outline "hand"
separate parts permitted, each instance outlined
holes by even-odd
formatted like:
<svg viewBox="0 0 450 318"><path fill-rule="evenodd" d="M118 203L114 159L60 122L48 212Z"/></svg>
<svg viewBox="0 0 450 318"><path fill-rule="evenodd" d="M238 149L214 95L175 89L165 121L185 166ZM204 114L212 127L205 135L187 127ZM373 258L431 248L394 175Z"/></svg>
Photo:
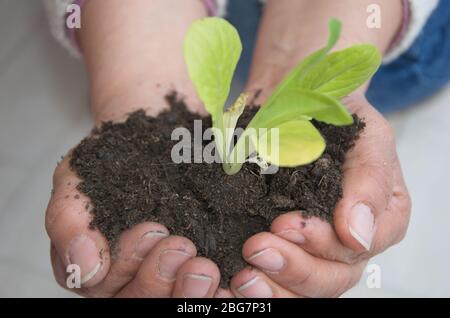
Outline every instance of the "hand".
<svg viewBox="0 0 450 318"><path fill-rule="evenodd" d="M254 267L248 267L236 275L231 281L231 289L236 296L253 297L337 297L357 283L369 258L381 252L402 240L406 232L410 215L411 203L401 170L395 147L394 132L387 122L366 100L363 95L356 95L344 101L351 111L366 121L366 128L353 149L349 151L343 168L344 174L343 197L337 205L335 210L334 221L335 231L331 225L315 217L308 219L303 217L301 212L291 212L280 216L272 223L270 233L260 233L250 238L243 246L243 257Z"/></svg>
<svg viewBox="0 0 450 318"><path fill-rule="evenodd" d="M53 193L46 212L46 229L51 241L51 260L56 280L64 288L68 288L66 282L66 267L73 263L80 266L82 287L71 290L83 296L107 297L213 297L216 293L220 279L219 269L213 262L201 257L196 257L196 249L193 243L185 237L171 236L167 228L160 224L148 222L140 224L125 232L120 238L117 255L112 260L112 254L107 241L99 231L89 227L91 216L85 208L90 199L76 189L79 179L69 168L69 155L56 168L53 179Z"/></svg>
<svg viewBox="0 0 450 318"><path fill-rule="evenodd" d="M135 110L145 108L148 115L156 115L167 106L163 96L172 89L186 97L187 104L194 106L190 109L200 111L194 89L190 83L183 56L183 42L186 31L192 22L207 15L205 7L200 0L155 0L151 1L137 0L130 6L119 0L109 1L87 1L82 10L82 28L78 29L77 34L89 78L91 106L96 124L110 120L119 121ZM70 263L76 263L81 267L82 288L74 290L79 294L89 296L151 297L214 296L220 278L218 268L210 261L196 256L195 246L188 239L171 235L163 225L154 223L142 223L123 233L118 244L118 251L113 260L107 241L100 232L89 228L91 216L85 209L90 200L75 189L80 180L69 168L69 154L57 167L54 176L54 191L46 213L46 226L51 242L52 263L57 281L65 288L66 266Z"/></svg>

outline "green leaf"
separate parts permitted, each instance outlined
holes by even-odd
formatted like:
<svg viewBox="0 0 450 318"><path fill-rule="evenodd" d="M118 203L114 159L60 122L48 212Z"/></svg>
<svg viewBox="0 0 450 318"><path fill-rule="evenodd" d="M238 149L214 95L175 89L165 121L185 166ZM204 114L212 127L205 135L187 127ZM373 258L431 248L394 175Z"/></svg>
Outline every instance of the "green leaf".
<svg viewBox="0 0 450 318"><path fill-rule="evenodd" d="M381 63L381 56L377 48L372 45L358 45L340 51L329 54L327 57L315 65L298 83L299 87L304 89L316 91L338 99L348 95L370 79L377 70Z"/></svg>
<svg viewBox="0 0 450 318"><path fill-rule="evenodd" d="M195 87L200 98L205 105L206 110L212 115L213 119L221 117L224 105L228 97L230 89L232 78L242 50L242 45L237 30L229 23L225 20L220 18L212 17L202 19L193 23L187 33L184 44L184 53L189 75Z"/></svg>
<svg viewBox="0 0 450 318"><path fill-rule="evenodd" d="M225 132L225 145L226 149L224 149L224 153L227 155L230 150L231 142L233 137L237 122L239 118L243 112L248 98L248 94L242 93L231 107L227 109L223 116L223 125Z"/></svg>
<svg viewBox="0 0 450 318"><path fill-rule="evenodd" d="M294 119L308 119L313 118L319 121L338 126L353 124L353 119L351 115L344 105L335 99L320 93L298 89L287 89L280 94L277 99L273 102L272 107L263 106L257 113L251 121L248 126L256 128L270 128L275 127L287 121Z"/></svg>
<svg viewBox="0 0 450 318"><path fill-rule="evenodd" d="M269 129L266 134L260 135L255 142L255 146L259 156L268 162L283 167L293 167L310 163L319 158L325 149L325 141L316 128L308 120L291 120L280 125L275 128Z"/></svg>
<svg viewBox="0 0 450 318"><path fill-rule="evenodd" d="M278 96L282 91L289 87L296 86L298 82L300 82L305 74L318 63L323 60L335 45L338 40L340 36L341 28L341 24L338 20L333 18L329 22L329 35L327 45L323 48L317 51L306 58L294 69L290 72L287 76L277 87L269 98L266 104L267 106L272 104L272 103Z"/></svg>

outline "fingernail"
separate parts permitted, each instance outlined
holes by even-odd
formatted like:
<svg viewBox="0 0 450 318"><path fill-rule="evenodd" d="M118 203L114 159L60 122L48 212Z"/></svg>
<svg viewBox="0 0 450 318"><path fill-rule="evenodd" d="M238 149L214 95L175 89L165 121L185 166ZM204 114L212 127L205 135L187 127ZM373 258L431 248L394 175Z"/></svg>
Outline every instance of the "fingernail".
<svg viewBox="0 0 450 318"><path fill-rule="evenodd" d="M357 203L352 209L350 213L349 228L351 234L365 249L369 251L370 249L374 233L375 224L374 221L374 216L370 208L366 205L362 203Z"/></svg>
<svg viewBox="0 0 450 318"><path fill-rule="evenodd" d="M164 232L160 231L151 231L144 233L137 243L136 246L135 250L135 254L136 258L142 260L159 240L163 238L168 237L168 234Z"/></svg>
<svg viewBox="0 0 450 318"><path fill-rule="evenodd" d="M203 298L207 295L212 283L212 278L208 276L204 275L192 274L185 274L183 281L183 294L185 298Z"/></svg>
<svg viewBox="0 0 450 318"><path fill-rule="evenodd" d="M177 250L166 250L161 253L159 260L159 272L161 276L168 279L173 280L175 279L178 268L186 261L193 256L183 251Z"/></svg>
<svg viewBox="0 0 450 318"><path fill-rule="evenodd" d="M250 263L265 271L275 273L280 271L285 265L285 261L282 255L275 249L271 248L268 248L254 254L247 259Z"/></svg>
<svg viewBox="0 0 450 318"><path fill-rule="evenodd" d="M298 244L303 244L305 241L306 240L304 236L299 231L290 229L292 230L286 230L275 234L291 242Z"/></svg>
<svg viewBox="0 0 450 318"><path fill-rule="evenodd" d="M240 286L237 290L242 296L250 298L269 298L273 297L273 293L270 287L265 281L261 279L257 276Z"/></svg>
<svg viewBox="0 0 450 318"><path fill-rule="evenodd" d="M100 256L99 251L95 243L92 239L85 235L81 235L73 239L70 244L67 255L68 264L75 264L80 267L81 275L81 284L85 284L90 280L97 274L101 267L102 262Z"/></svg>

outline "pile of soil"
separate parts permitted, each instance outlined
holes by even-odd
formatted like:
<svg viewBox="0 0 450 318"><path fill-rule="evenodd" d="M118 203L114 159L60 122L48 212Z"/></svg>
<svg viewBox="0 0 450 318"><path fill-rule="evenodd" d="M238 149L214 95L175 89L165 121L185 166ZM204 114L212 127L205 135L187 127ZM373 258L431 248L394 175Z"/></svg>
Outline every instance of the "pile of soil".
<svg viewBox="0 0 450 318"><path fill-rule="evenodd" d="M193 131L194 121L200 117L187 111L184 102L173 93L166 97L172 109L155 118L146 116L143 110L130 115L125 123L104 123L101 128L95 130L74 149L70 163L72 168L82 180L77 188L91 199L92 227L100 230L110 242L111 247L115 246L121 233L139 223L146 221L162 222L173 234L185 236L197 245L198 254L209 258L216 262L221 270L223 283L228 281L234 273L244 267L245 263L241 256L242 243L252 235L269 229L272 220L286 211L301 210L306 216L317 216L331 223L335 206L342 195L342 166L345 154L354 144L365 124L356 117L353 126L336 127L313 121L327 142L326 150L320 159L311 164L296 168L281 168L275 175L261 175L256 164L245 164L240 172L233 176L226 175L219 164L193 163L174 164L171 159L171 147L179 141L171 141L171 133L175 127L185 127ZM244 127L256 112L257 108L247 108L238 123L238 127ZM203 130L211 126L210 118L203 118Z"/></svg>

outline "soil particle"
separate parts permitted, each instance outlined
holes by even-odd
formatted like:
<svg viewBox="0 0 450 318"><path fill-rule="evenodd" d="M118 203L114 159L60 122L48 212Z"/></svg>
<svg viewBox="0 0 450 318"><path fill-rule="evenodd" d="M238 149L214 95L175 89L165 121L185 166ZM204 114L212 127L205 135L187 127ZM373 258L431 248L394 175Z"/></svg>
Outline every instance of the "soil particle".
<svg viewBox="0 0 450 318"><path fill-rule="evenodd" d="M342 195L342 166L346 152L353 146L365 124L356 117L353 126L336 127L313 121L327 142L326 150L320 159L309 165L290 169L282 168L275 175L260 175L258 166L254 164L245 164L240 172L231 177L224 173L220 164L194 163L174 164L171 159L172 146L179 141L171 141L171 133L175 127L185 127L193 132L193 122L200 117L187 111L182 100L171 94L166 98L172 109L155 118L146 116L143 110L131 114L126 122L114 124L110 122L95 130L73 150L70 165L82 180L76 188L91 199L90 212L93 216L91 226L100 230L108 240L111 247L115 247L122 232L141 222L150 221L159 222L167 226L172 234L185 236L193 241L198 250L198 254L210 258L218 264L222 274L222 285L228 282L233 274L244 267L245 263L241 256L241 248L246 239L259 232L268 230L273 219L286 211L301 210L305 216L315 216L332 223L334 207ZM240 119L238 126L245 127L257 109L248 107ZM203 118L203 129L210 127L210 118Z"/></svg>

